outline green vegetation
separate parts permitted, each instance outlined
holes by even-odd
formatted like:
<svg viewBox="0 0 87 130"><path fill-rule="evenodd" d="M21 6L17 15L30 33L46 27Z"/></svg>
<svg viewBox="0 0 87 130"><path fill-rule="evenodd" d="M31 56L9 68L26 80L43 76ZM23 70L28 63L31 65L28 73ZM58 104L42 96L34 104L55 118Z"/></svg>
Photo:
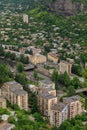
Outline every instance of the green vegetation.
<svg viewBox="0 0 87 130"><path fill-rule="evenodd" d="M58 130L87 130L87 121L86 123L87 119L87 113L85 114L84 114L81 116L76 116L74 119L68 120L63 123L62 124ZM56 128L56 130L57 130L57 129Z"/></svg>
<svg viewBox="0 0 87 130"><path fill-rule="evenodd" d="M24 68L23 64L20 62L18 64L17 62L17 67L16 67L18 72L21 73L23 72Z"/></svg>
<svg viewBox="0 0 87 130"><path fill-rule="evenodd" d="M66 37L71 39L70 40L71 44L79 43L82 46L87 46L87 36L86 38L87 28L86 24L87 22L87 15L84 13L77 14L76 16L68 17L70 18L59 16L60 15L55 15L48 13L44 7L39 7L37 8L32 10L28 12L29 16L33 16L34 17L34 21L35 20L38 22L43 22L43 25L42 23L41 28L45 28L43 29L48 32L50 36L50 32L54 31L53 30L52 25L54 25L58 27L59 29L55 32L59 33L60 36L64 38Z"/></svg>
<svg viewBox="0 0 87 130"><path fill-rule="evenodd" d="M13 77L13 76L9 68L9 67L4 64L0 64L0 85L4 83L4 82L11 81Z"/></svg>

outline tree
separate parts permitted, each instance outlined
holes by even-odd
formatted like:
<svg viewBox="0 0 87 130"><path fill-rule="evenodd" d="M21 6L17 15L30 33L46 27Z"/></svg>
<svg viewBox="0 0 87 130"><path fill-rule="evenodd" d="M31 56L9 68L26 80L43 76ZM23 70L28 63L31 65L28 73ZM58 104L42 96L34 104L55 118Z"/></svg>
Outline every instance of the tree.
<svg viewBox="0 0 87 130"><path fill-rule="evenodd" d="M9 81L13 78L13 76L9 68L9 67L4 64L0 64L0 84L4 84L2 83Z"/></svg>
<svg viewBox="0 0 87 130"><path fill-rule="evenodd" d="M29 62L28 57L26 57L22 54L21 54L19 59L20 61L21 62L25 64L28 64Z"/></svg>
<svg viewBox="0 0 87 130"><path fill-rule="evenodd" d="M0 48L0 56L3 56L5 52L4 51L3 47L1 45Z"/></svg>
<svg viewBox="0 0 87 130"><path fill-rule="evenodd" d="M84 71L83 76L85 81L84 82L84 86L87 87L87 66Z"/></svg>
<svg viewBox="0 0 87 130"><path fill-rule="evenodd" d="M31 106L31 111L32 113L39 112L41 112L39 110L38 101L37 97L35 93L30 92L29 95L29 102Z"/></svg>
<svg viewBox="0 0 87 130"><path fill-rule="evenodd" d="M72 65L72 73L73 73L79 76L82 76L82 69L80 65Z"/></svg>
<svg viewBox="0 0 87 130"><path fill-rule="evenodd" d="M76 93L75 92L74 86L69 86L68 89L68 96L72 96Z"/></svg>
<svg viewBox="0 0 87 130"><path fill-rule="evenodd" d="M58 82L66 86L67 88L70 84L70 79L67 73L68 72L64 72L64 74L60 74L58 78Z"/></svg>
<svg viewBox="0 0 87 130"><path fill-rule="evenodd" d="M76 90L78 88L81 87L81 84L78 78L76 77L74 77L71 81L72 87L73 85Z"/></svg>
<svg viewBox="0 0 87 130"><path fill-rule="evenodd" d="M56 88L58 84L58 72L56 70L55 68L52 74L52 81L54 81Z"/></svg>
<svg viewBox="0 0 87 130"><path fill-rule="evenodd" d="M19 73L22 73L24 69L24 67L22 63L21 62L17 63L17 64L16 68Z"/></svg>
<svg viewBox="0 0 87 130"><path fill-rule="evenodd" d="M27 84L26 74L24 73L17 73L15 76L15 80L20 83L24 86L28 85Z"/></svg>
<svg viewBox="0 0 87 130"><path fill-rule="evenodd" d="M38 79L38 73L36 69L34 71L34 78L37 79Z"/></svg>

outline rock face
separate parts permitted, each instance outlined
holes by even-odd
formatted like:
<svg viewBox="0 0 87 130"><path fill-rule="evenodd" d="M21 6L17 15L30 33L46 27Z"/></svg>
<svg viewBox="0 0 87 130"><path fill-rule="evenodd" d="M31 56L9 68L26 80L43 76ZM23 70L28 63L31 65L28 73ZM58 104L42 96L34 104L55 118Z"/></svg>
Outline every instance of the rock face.
<svg viewBox="0 0 87 130"><path fill-rule="evenodd" d="M83 3L75 2L74 2L71 0L56 0L53 2L49 2L51 1L47 2L47 5L49 9L49 11L59 13L63 15L73 15L80 11L81 13L84 9L85 8Z"/></svg>

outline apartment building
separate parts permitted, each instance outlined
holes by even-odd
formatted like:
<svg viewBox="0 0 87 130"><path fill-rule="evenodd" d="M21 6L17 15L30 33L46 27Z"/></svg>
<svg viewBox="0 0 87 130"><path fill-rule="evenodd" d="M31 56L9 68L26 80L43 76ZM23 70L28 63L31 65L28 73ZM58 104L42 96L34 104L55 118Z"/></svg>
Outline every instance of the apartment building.
<svg viewBox="0 0 87 130"><path fill-rule="evenodd" d="M70 75L71 73L72 63L70 63L66 61L61 60L59 66L59 71L62 75L65 71L66 72Z"/></svg>
<svg viewBox="0 0 87 130"><path fill-rule="evenodd" d="M0 97L0 108L6 108L6 99L1 96Z"/></svg>
<svg viewBox="0 0 87 130"><path fill-rule="evenodd" d="M39 93L46 93L46 92L54 96L56 96L56 90L52 88L48 87L39 87L38 92Z"/></svg>
<svg viewBox="0 0 87 130"><path fill-rule="evenodd" d="M28 16L29 15L25 14L23 16L23 22L28 23L29 21L28 20Z"/></svg>
<svg viewBox="0 0 87 130"><path fill-rule="evenodd" d="M47 54L48 61L49 60L55 63L56 64L58 62L59 58L58 54L50 52Z"/></svg>
<svg viewBox="0 0 87 130"><path fill-rule="evenodd" d="M31 56L30 57L29 59L31 63L35 65L43 63L46 63L46 59L47 61L46 56L39 54L35 54Z"/></svg>
<svg viewBox="0 0 87 130"><path fill-rule="evenodd" d="M21 109L28 110L28 93L24 90L23 89L22 85L14 81L10 81L12 82L8 82L4 83L4 84L1 89L2 89L2 93L5 98L12 104L17 104L20 108Z"/></svg>
<svg viewBox="0 0 87 130"><path fill-rule="evenodd" d="M85 100L81 97L78 95L75 96L63 98L63 103L68 105L68 109L69 113L68 114L68 118L70 118L70 119L75 117L77 115L83 114L82 113L84 109L84 104Z"/></svg>
<svg viewBox="0 0 87 130"><path fill-rule="evenodd" d="M68 119L68 106L60 102L56 103L58 104L54 104L51 108L50 117L50 124L53 125L54 125L58 127L62 124L61 123Z"/></svg>
<svg viewBox="0 0 87 130"><path fill-rule="evenodd" d="M45 93L39 93L38 96L38 102L40 109L41 113L46 116L49 117L50 117L50 113L52 105L55 105L53 104L57 103L57 97L52 95L53 94Z"/></svg>
<svg viewBox="0 0 87 130"><path fill-rule="evenodd" d="M39 81L39 86L42 87L47 87L55 89L55 83L53 82L49 79L45 80L47 79Z"/></svg>

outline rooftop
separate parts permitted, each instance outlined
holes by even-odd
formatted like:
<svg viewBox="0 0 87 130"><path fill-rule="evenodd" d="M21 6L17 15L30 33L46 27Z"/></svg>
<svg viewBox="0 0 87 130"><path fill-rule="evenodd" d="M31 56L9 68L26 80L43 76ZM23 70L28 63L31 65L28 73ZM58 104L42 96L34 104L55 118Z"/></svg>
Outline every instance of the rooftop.
<svg viewBox="0 0 87 130"><path fill-rule="evenodd" d="M61 112L66 106L66 105L60 102L58 102L58 103L53 105L51 109L54 110Z"/></svg>
<svg viewBox="0 0 87 130"><path fill-rule="evenodd" d="M13 92L15 93L15 94L19 96L27 94L28 93L24 90L18 90Z"/></svg>
<svg viewBox="0 0 87 130"><path fill-rule="evenodd" d="M70 103L81 99L82 98L78 95L75 95L75 96L63 98L63 101L67 102L65 103Z"/></svg>
<svg viewBox="0 0 87 130"><path fill-rule="evenodd" d="M54 98L56 98L56 96L53 96L53 95L46 92L44 93L40 93L39 96L44 98L48 100Z"/></svg>
<svg viewBox="0 0 87 130"><path fill-rule="evenodd" d="M9 81L11 82L6 82L5 85L8 85L12 91L13 91L17 90L22 89L22 85L18 83L15 81Z"/></svg>
<svg viewBox="0 0 87 130"><path fill-rule="evenodd" d="M46 79L41 81L39 81L45 84L52 84L53 83L50 79Z"/></svg>

